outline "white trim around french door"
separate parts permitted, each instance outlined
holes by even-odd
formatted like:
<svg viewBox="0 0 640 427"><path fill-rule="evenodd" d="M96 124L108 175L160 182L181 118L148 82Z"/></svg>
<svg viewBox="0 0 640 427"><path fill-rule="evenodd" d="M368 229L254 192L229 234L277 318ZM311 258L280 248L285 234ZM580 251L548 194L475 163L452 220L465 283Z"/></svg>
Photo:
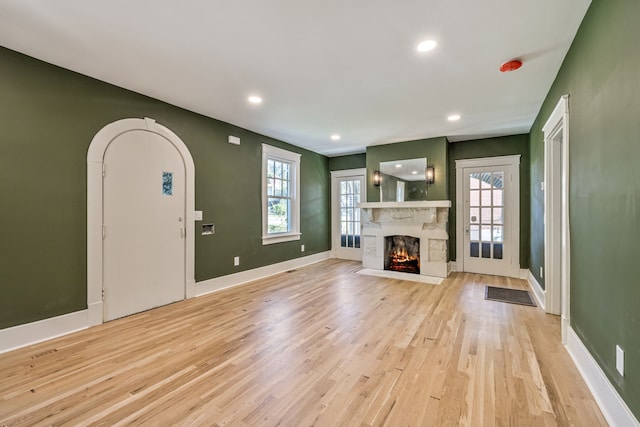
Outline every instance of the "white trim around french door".
<svg viewBox="0 0 640 427"><path fill-rule="evenodd" d="M331 172L331 187L332 191L331 204L332 239L332 257L343 259L356 260L362 260L360 209L358 203L366 201L366 168Z"/></svg>
<svg viewBox="0 0 640 427"><path fill-rule="evenodd" d="M566 345L570 323L570 246L569 205L569 95L564 95L560 99L556 107L543 127L544 141L544 181L541 186L544 192L544 265L541 269L541 274L544 273L544 279L546 298L546 311L552 314L561 315L562 340Z"/></svg>
<svg viewBox="0 0 640 427"><path fill-rule="evenodd" d="M520 223L519 198L519 173L520 155L514 155L456 161L456 249L457 267L459 271L514 277L520 277L519 251Z"/></svg>

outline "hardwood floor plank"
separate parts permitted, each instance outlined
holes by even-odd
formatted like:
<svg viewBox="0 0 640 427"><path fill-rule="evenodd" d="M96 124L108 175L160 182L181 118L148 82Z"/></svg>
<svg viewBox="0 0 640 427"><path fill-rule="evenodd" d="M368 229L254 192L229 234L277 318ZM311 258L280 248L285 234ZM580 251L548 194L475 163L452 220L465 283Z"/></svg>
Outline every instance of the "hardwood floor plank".
<svg viewBox="0 0 640 427"><path fill-rule="evenodd" d="M362 267L356 262L329 260L305 268L120 319L83 331L0 355L0 426L65 425L230 425L237 426L278 425L348 426L463 425L473 426L554 425L606 425L600 411L560 342L560 321L536 308L483 300L485 285L527 289L527 283L522 280L456 272L438 286L354 274Z"/></svg>

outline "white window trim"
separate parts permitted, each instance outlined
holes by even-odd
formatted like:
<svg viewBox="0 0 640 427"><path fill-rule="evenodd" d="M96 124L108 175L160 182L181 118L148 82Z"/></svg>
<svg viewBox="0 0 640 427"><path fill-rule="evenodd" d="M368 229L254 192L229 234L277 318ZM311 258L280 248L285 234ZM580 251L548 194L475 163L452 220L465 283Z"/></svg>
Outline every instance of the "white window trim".
<svg viewBox="0 0 640 427"><path fill-rule="evenodd" d="M290 241L300 240L301 236L300 229L300 166L301 154L271 146L263 143L262 146L262 209L262 244L265 245ZM291 213L291 232L268 234L267 183L267 162L269 158L289 162L293 164L294 171L292 179L295 190L292 200Z"/></svg>

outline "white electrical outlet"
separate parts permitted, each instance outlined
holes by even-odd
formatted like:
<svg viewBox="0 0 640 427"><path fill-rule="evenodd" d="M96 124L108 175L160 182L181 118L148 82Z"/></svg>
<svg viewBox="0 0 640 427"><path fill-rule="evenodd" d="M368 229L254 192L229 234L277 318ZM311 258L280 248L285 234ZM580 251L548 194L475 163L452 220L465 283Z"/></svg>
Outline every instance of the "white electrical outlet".
<svg viewBox="0 0 640 427"><path fill-rule="evenodd" d="M616 346L616 368L622 377L623 375L624 377L624 350L622 350L617 344Z"/></svg>
<svg viewBox="0 0 640 427"><path fill-rule="evenodd" d="M241 257L237 256L235 257L234 258L234 266L239 266L240 262L240 258Z"/></svg>
<svg viewBox="0 0 640 427"><path fill-rule="evenodd" d="M544 278L543 273L543 268L544 267L540 266L540 277L541 279Z"/></svg>
<svg viewBox="0 0 640 427"><path fill-rule="evenodd" d="M304 252L305 250L305 245L303 245L305 244L301 245L301 252Z"/></svg>

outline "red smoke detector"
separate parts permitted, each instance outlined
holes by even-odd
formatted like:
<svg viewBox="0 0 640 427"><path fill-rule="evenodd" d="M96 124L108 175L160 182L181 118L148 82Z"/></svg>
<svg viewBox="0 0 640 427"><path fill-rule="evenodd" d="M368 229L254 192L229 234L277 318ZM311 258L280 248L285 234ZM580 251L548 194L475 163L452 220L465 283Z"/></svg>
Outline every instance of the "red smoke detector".
<svg viewBox="0 0 640 427"><path fill-rule="evenodd" d="M516 60L511 60L504 63L500 66L499 70L502 72L507 72L514 71L520 68L523 64L521 60L515 59Z"/></svg>

